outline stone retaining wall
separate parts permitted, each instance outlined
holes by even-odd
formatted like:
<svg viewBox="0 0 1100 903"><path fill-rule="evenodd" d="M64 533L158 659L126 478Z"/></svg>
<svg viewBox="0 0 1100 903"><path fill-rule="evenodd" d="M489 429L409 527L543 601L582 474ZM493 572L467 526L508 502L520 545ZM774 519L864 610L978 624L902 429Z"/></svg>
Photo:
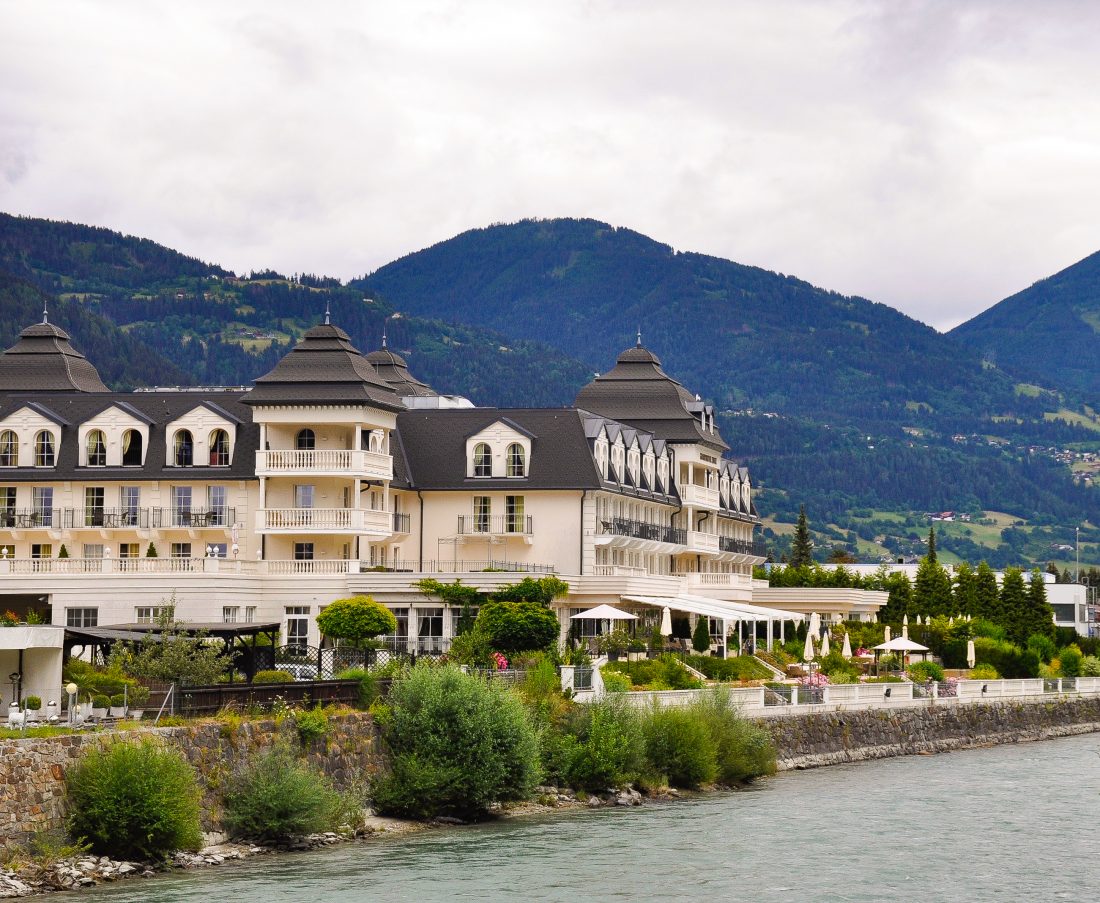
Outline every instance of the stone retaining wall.
<svg viewBox="0 0 1100 903"><path fill-rule="evenodd" d="M773 736L777 751L777 763L780 770L813 767L905 755L945 751L1074 735L1100 730L1100 697L1052 700L1004 702L823 713L759 720Z"/></svg>
<svg viewBox="0 0 1100 903"><path fill-rule="evenodd" d="M37 831L61 827L64 817L65 773L90 747L137 735L136 730L71 734L53 737L0 741L0 846L25 844ZM257 751L267 749L279 738L298 745L298 734L291 718L278 725L274 720L231 722L208 721L182 727L157 728L140 732L140 736L153 735L180 749L199 773L204 792L204 831L220 830L220 794L226 780ZM349 789L380 767L382 760L376 729L368 714L348 714L331 718L329 736L310 745L306 753L310 763L326 774L338 789Z"/></svg>

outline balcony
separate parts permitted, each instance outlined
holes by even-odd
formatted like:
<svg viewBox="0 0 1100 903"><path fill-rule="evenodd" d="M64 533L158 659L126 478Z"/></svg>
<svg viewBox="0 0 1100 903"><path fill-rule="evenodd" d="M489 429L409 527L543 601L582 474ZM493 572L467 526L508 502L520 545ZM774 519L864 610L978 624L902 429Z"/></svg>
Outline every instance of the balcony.
<svg viewBox="0 0 1100 903"><path fill-rule="evenodd" d="M766 558L767 553L765 544L761 541L752 541L723 536L718 538L720 551L762 558Z"/></svg>
<svg viewBox="0 0 1100 903"><path fill-rule="evenodd" d="M152 526L156 529L212 529L227 530L237 521L235 508L202 509L194 508L154 508L152 512Z"/></svg>
<svg viewBox="0 0 1100 903"><path fill-rule="evenodd" d="M683 575L688 589L705 588L728 588L735 587L747 590L751 588L751 576L743 574L694 572Z"/></svg>
<svg viewBox="0 0 1100 903"><path fill-rule="evenodd" d="M411 532L411 516L406 513L402 513L394 512L392 518L392 530L394 534L407 534Z"/></svg>
<svg viewBox="0 0 1100 903"><path fill-rule="evenodd" d="M679 545L683 545L686 540L686 533L684 529L665 525L655 524L623 518L614 518L600 523L600 532L605 534Z"/></svg>
<svg viewBox="0 0 1100 903"><path fill-rule="evenodd" d="M256 476L261 477L294 476L332 476L389 481L393 479L393 463L390 455L362 450L342 449L323 449L311 450L281 449L277 450L261 450L256 452Z"/></svg>
<svg viewBox="0 0 1100 903"><path fill-rule="evenodd" d="M148 529L151 522L150 509L143 508L111 509L94 507L82 509L65 509L64 524L67 529Z"/></svg>
<svg viewBox="0 0 1100 903"><path fill-rule="evenodd" d="M257 531L264 533L315 533L388 536L392 533L392 512L380 510L349 508L269 508L257 511Z"/></svg>
<svg viewBox="0 0 1100 903"><path fill-rule="evenodd" d="M720 505L719 489L688 483L678 485L679 495L684 505L689 505L693 507L717 510Z"/></svg>
<svg viewBox="0 0 1100 903"><path fill-rule="evenodd" d="M706 533L695 531L687 531L686 545L688 552L703 554L717 554L719 551L719 537L715 534Z"/></svg>
<svg viewBox="0 0 1100 903"><path fill-rule="evenodd" d="M0 510L0 528L13 530L34 529L61 529L64 522L64 509L56 509L45 508L41 509L6 509Z"/></svg>
<svg viewBox="0 0 1100 903"><path fill-rule="evenodd" d="M533 515L460 515L458 519L458 534L463 535L512 535L529 536L533 534Z"/></svg>

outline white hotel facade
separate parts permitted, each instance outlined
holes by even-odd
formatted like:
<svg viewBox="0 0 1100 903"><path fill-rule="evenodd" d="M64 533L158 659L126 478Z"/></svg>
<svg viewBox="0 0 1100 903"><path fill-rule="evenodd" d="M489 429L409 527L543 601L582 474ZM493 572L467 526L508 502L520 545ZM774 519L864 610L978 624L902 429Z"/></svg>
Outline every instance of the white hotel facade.
<svg viewBox="0 0 1100 903"><path fill-rule="evenodd" d="M279 622L285 642L318 644L314 617L327 602L353 594L370 594L399 615L398 643L423 652L446 648L459 615L412 587L424 575L490 589L549 571L569 583L570 595L557 605L564 633L576 611L607 602L655 619L666 604L692 617L709 616L716 640L735 623L772 618L752 609L752 566L763 561L747 470L730 460L710 407L662 371L659 359L639 344L581 390L572 409L493 409L437 393L411 375L403 359L386 348L363 356L334 324L316 326L252 389L111 392L62 330L43 321L24 330L17 344L0 356L0 609L48 611L52 623L79 628L149 621L172 598L178 619L194 622Z"/></svg>

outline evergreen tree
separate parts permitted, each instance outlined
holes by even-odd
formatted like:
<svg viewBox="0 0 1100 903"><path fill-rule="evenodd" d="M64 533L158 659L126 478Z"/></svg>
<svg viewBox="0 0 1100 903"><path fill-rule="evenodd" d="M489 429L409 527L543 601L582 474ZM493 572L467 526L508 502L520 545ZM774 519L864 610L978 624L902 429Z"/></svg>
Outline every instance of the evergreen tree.
<svg viewBox="0 0 1100 903"><path fill-rule="evenodd" d="M800 505L800 510L789 561L791 567L807 567L813 563L813 543L809 533L804 505Z"/></svg>
<svg viewBox="0 0 1100 903"><path fill-rule="evenodd" d="M1028 616L1028 592L1024 581L1022 571L1018 568L1010 567L1005 570L1000 593L1000 623L1005 627L1010 640L1022 646L1026 645L1030 620Z"/></svg>
<svg viewBox="0 0 1100 903"><path fill-rule="evenodd" d="M950 580L946 571L933 557L925 556L919 565L913 588L911 608L914 614L931 615L947 615L953 606ZM930 542L934 556L934 539L930 539Z"/></svg>
<svg viewBox="0 0 1100 903"><path fill-rule="evenodd" d="M933 563L937 563L936 538L935 529L933 525L929 531L928 542L927 559Z"/></svg>
<svg viewBox="0 0 1100 903"><path fill-rule="evenodd" d="M975 572L968 562L962 562L955 571L954 580L954 608L957 613L973 615L977 607L977 584Z"/></svg>
<svg viewBox="0 0 1100 903"><path fill-rule="evenodd" d="M980 562L975 578L975 609L972 613L974 617L995 621L999 621L1000 603L997 582L993 571L985 560Z"/></svg>
<svg viewBox="0 0 1100 903"><path fill-rule="evenodd" d="M1047 599L1047 592L1042 574L1036 569L1032 572L1028 589L1026 616L1025 620L1027 633L1024 640L1036 634L1053 639L1056 632L1053 611Z"/></svg>
<svg viewBox="0 0 1100 903"><path fill-rule="evenodd" d="M901 622L903 616L909 613L911 602L912 587L907 575L903 572L887 572L881 568L875 575L869 588L888 592L889 596L886 605L878 611L878 619L880 623L896 624Z"/></svg>

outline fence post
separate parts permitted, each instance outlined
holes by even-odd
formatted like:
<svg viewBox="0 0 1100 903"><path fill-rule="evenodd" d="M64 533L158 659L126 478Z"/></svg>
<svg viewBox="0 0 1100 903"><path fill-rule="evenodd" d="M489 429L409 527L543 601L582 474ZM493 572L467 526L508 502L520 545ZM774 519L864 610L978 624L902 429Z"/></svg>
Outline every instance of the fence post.
<svg viewBox="0 0 1100 903"><path fill-rule="evenodd" d="M799 689L798 685L793 685L791 693L791 705L795 707L798 703L798 693Z"/></svg>

